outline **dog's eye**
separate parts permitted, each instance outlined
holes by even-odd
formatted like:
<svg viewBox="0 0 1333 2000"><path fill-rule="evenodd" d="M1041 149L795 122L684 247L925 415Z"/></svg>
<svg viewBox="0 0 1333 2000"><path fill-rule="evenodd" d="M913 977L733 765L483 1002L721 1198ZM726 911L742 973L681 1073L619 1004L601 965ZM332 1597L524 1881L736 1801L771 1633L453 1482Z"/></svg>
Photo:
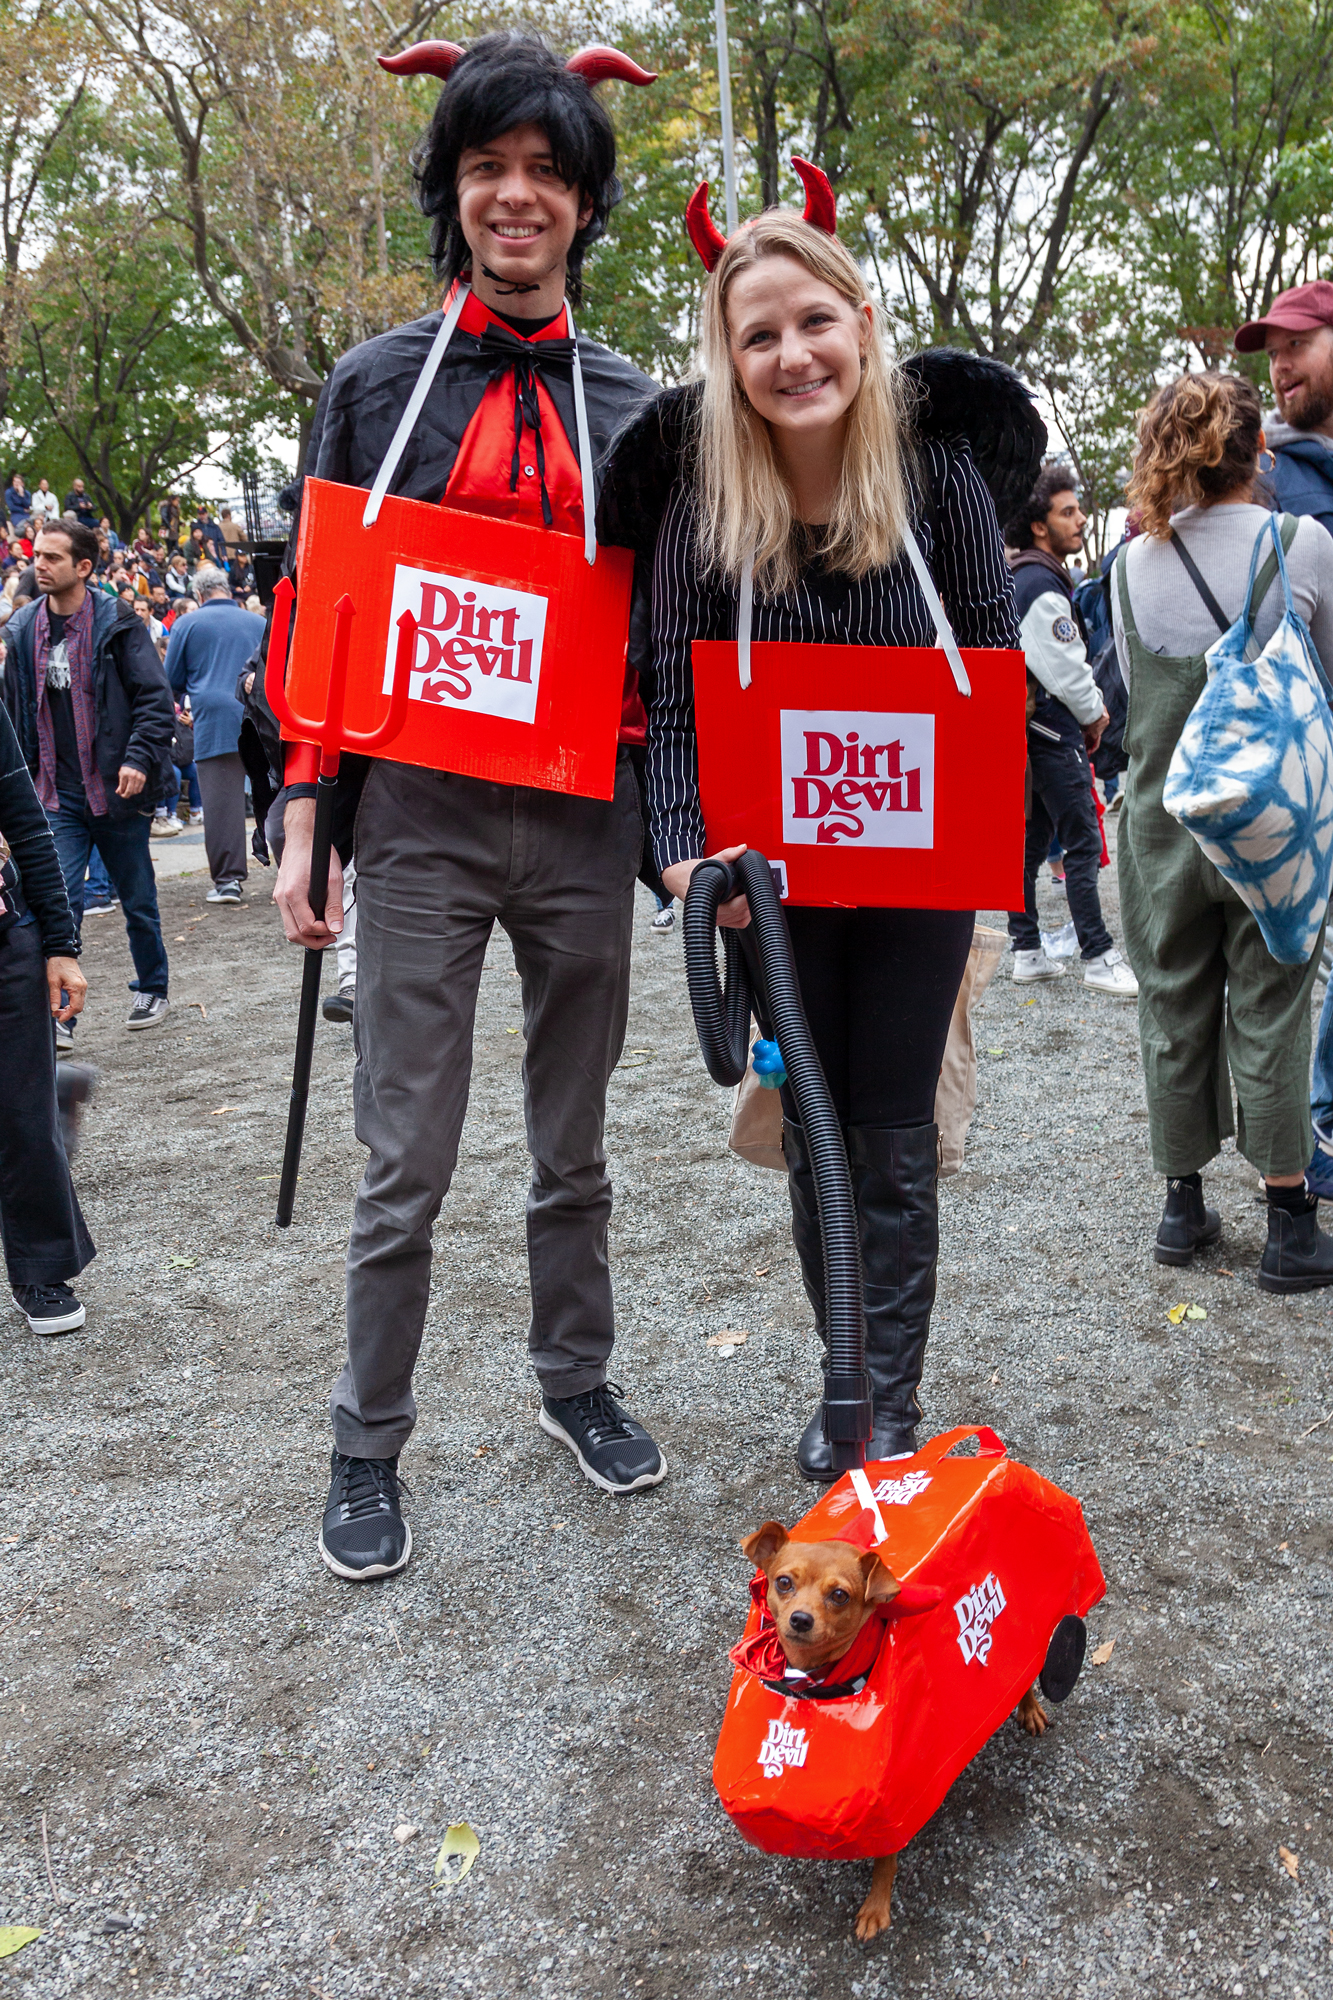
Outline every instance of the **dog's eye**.
<svg viewBox="0 0 1333 2000"><path fill-rule="evenodd" d="M775 1588L780 1596L787 1594L793 1589L793 1580L788 1576L784 1575L778 1577L775 1582Z"/></svg>
<svg viewBox="0 0 1333 2000"><path fill-rule="evenodd" d="M828 1593L830 1602L840 1607L849 1601L849 1593L840 1587L836 1587Z"/></svg>

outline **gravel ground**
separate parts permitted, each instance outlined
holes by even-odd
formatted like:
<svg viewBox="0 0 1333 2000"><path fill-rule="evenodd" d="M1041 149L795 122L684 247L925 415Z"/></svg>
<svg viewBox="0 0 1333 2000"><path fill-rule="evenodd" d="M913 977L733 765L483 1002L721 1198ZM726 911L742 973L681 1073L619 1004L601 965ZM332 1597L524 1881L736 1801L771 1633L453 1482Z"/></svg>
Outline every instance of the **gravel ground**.
<svg viewBox="0 0 1333 2000"><path fill-rule="evenodd" d="M791 1521L810 1503L790 1451L818 1389L816 1358L785 1223L783 1184L726 1153L727 1099L703 1075L685 1002L678 936L655 938L641 906L630 1037L610 1098L620 1338L614 1372L668 1453L672 1476L652 1494L617 1503L595 1492L539 1429L527 1361L518 982L499 936L482 987L473 1096L456 1186L437 1233L437 1280L418 1383L420 1427L405 1459L417 1556L404 1576L355 1589L329 1577L313 1548L326 1480L326 1394L339 1358L342 1256L360 1157L350 1122L351 1030L321 1025L297 1227L272 1227L299 966L281 940L261 873L242 909L207 907L200 876L163 882L174 1012L157 1035L123 1033L128 958L118 917L88 924L92 1004L79 1044L103 1074L75 1172L100 1253L82 1282L87 1330L44 1342L13 1318L2 1361L8 1432L0 1920L44 1933L0 1970L24 1994L574 1996L764 1994L767 2000L846 2000L846 1995L1333 1994L1328 1768L1333 1429L1327 1298L1271 1299L1253 1284L1265 1224L1251 1169L1230 1149L1208 1179L1225 1235L1193 1272L1170 1274L1149 1261L1160 1190L1150 1174L1133 1010L1065 981L1032 994L999 977L983 1005L980 1102L966 1170L944 1188L940 1300L926 1374L927 1431L981 1420L1082 1501L1110 1586L1090 1638L1115 1644L1037 1743L1010 1724L987 1746L904 1856L891 1932L867 1947L850 1935L869 1869L769 1859L742 1844L714 1799L708 1769L749 1577L736 1540L770 1514ZM432 1889L432 1863L447 1825L474 1827L481 1856L459 1888ZM729 1358L704 1342L726 1326L751 1334ZM1166 1309L1188 1298L1208 1315L1172 1328Z"/></svg>

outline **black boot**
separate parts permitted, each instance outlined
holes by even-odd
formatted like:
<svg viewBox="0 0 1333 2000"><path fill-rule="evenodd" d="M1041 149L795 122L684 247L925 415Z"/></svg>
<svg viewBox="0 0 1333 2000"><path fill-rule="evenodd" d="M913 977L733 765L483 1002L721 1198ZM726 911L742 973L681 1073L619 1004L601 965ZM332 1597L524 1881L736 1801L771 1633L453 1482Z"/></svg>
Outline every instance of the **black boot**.
<svg viewBox="0 0 1333 2000"><path fill-rule="evenodd" d="M882 1459L916 1451L916 1426L922 1415L917 1395L934 1296L938 1241L937 1182L938 1130L933 1124L911 1128L849 1127L846 1134L857 1214L865 1284L866 1360L874 1402L874 1430L866 1458ZM818 1411L797 1446L798 1467L805 1477L826 1483L835 1478Z"/></svg>
<svg viewBox="0 0 1333 2000"><path fill-rule="evenodd" d="M1333 1240L1317 1227L1317 1201L1302 1189L1269 1190L1268 1235L1257 1276L1258 1287L1271 1292L1306 1291L1333 1283ZM1309 1207L1295 1205L1303 1199ZM1274 1193L1286 1199L1274 1200Z"/></svg>
<svg viewBox="0 0 1333 2000"><path fill-rule="evenodd" d="M1188 1264L1199 1247L1215 1242L1221 1235L1220 1213L1204 1205L1200 1176L1196 1173L1188 1176L1168 1177L1166 1201L1153 1249L1154 1259L1161 1264L1179 1266Z"/></svg>

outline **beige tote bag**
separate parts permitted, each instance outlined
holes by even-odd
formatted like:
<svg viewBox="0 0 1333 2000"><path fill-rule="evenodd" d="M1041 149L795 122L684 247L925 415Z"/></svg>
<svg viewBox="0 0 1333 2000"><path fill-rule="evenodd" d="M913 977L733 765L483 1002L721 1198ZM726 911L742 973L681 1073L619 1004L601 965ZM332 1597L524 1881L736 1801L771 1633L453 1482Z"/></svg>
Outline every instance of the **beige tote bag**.
<svg viewBox="0 0 1333 2000"><path fill-rule="evenodd" d="M955 1003L936 1093L935 1121L939 1130L939 1172L943 1177L958 1172L963 1162L966 1137L975 1108L977 1089L976 1047L972 1027L973 1011L1010 946L1006 933L978 925ZM782 1109L779 1091L763 1087L751 1064L735 1093L729 1148L754 1165L785 1173L786 1164L782 1149Z"/></svg>

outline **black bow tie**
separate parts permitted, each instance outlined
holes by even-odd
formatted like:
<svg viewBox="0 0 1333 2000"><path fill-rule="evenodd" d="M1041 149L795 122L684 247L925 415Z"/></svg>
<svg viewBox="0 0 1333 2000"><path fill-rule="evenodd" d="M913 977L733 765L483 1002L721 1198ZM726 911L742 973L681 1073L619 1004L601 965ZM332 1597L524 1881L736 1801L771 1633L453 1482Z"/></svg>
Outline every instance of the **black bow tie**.
<svg viewBox="0 0 1333 2000"><path fill-rule="evenodd" d="M489 323L478 338L482 355L496 360L489 379L495 380L510 369L514 375L514 445L511 463L511 493L518 490L521 442L525 423L534 435L543 520L548 529L554 522L545 479L545 461L540 409L536 388L538 373L544 371L572 381L575 343L566 337L533 341L523 339L506 326Z"/></svg>

